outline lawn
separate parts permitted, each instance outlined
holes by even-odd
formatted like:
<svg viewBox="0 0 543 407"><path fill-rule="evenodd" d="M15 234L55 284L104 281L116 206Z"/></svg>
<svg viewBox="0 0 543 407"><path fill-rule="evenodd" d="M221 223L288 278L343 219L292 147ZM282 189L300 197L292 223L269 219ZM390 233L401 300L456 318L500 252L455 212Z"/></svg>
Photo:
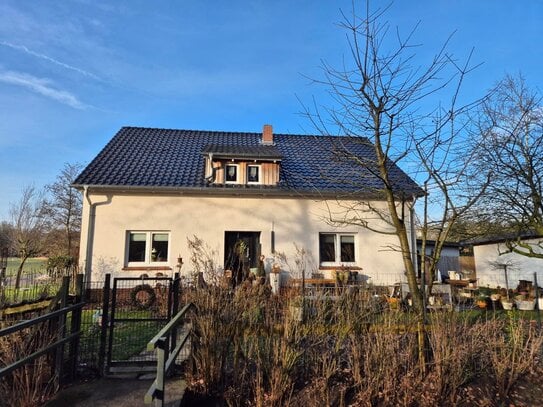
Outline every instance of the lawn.
<svg viewBox="0 0 543 407"><path fill-rule="evenodd" d="M37 258L30 258L26 260L24 267L24 271L29 271L36 272L41 270L45 271L48 259L44 257L39 257ZM20 258L14 257L9 257L7 263L7 268L6 270L7 276L15 275L18 268L20 264Z"/></svg>

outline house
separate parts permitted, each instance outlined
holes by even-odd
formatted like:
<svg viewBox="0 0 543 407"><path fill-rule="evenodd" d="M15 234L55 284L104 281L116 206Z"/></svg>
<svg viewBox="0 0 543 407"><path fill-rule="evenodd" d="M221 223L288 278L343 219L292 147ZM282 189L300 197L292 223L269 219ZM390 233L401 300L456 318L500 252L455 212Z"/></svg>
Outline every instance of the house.
<svg viewBox="0 0 543 407"><path fill-rule="evenodd" d="M515 240L515 236L511 234L504 234L499 236L494 236L471 240L469 243L473 248L473 253L475 264L476 274L479 286L490 287L494 288L499 286L513 289L517 287L520 281L534 281L534 273L537 273L538 283L539 285L543 284L543 259L533 258L510 252L506 243ZM543 254L543 248L540 247L543 237L532 233L526 233L520 238L522 243L530 243L535 250Z"/></svg>
<svg viewBox="0 0 543 407"><path fill-rule="evenodd" d="M195 235L204 242L220 271L238 272L240 266L258 268L261 255L267 272L279 261L278 254L289 261L281 266L285 275L295 275L300 263L295 261L303 250L307 273L319 273L329 278L335 269L342 266L359 272L359 277L376 284L392 284L402 280L404 272L401 253L393 248L398 246L397 236L375 233L345 218L343 226L325 221L332 216L345 216L349 207L349 217L355 216L374 227L390 231L390 227L374 215L364 212L365 204L371 203L373 207L387 209L381 193L382 183L370 166L363 168L344 157L347 149L369 163L375 161L373 147L366 138L273 134L272 126L265 125L262 133L175 130L151 128L123 127L72 184L83 192L83 204L80 261L87 277L98 281L106 271L114 276L169 275L179 270L185 275L192 271L188 241ZM405 223L410 225L410 210L414 197L422 195L420 188L396 166L391 164L392 180L405 198Z"/></svg>

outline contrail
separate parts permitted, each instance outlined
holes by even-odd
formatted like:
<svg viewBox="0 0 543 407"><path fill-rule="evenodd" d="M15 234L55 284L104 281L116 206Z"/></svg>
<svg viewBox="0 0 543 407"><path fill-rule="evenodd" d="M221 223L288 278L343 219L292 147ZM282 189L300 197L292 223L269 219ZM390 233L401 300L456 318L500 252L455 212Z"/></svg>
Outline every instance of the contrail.
<svg viewBox="0 0 543 407"><path fill-rule="evenodd" d="M0 71L0 82L3 82L24 87L32 91L41 95L52 99L76 109L84 110L88 107L80 101L78 99L75 95L63 90L53 88L50 81L46 79L40 79L28 74L10 71Z"/></svg>
<svg viewBox="0 0 543 407"><path fill-rule="evenodd" d="M35 57L45 60L69 70L75 71L82 75L89 77L98 81L102 81L103 80L94 74L87 71L71 65L62 62L43 54L31 50L25 46L21 45L14 44L4 41L0 40L0 44L7 47L24 52Z"/></svg>

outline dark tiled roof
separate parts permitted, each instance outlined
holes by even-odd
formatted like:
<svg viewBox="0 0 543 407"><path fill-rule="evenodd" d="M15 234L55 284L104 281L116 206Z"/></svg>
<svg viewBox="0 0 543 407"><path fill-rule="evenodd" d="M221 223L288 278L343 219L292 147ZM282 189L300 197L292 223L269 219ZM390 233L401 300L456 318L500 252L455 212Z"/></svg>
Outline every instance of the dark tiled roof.
<svg viewBox="0 0 543 407"><path fill-rule="evenodd" d="M282 156L278 149L273 145L244 146L232 145L220 145L212 144L204 147L201 154L208 154L212 153L215 158L244 158L249 159L272 160L278 160L282 159Z"/></svg>
<svg viewBox="0 0 543 407"><path fill-rule="evenodd" d="M280 184L275 188L255 186L245 187L237 190L261 189L273 193L295 193L317 195L345 195L366 196L378 194L383 185L375 168L375 157L372 146L367 139L342 137L274 134L274 146L263 146L261 142L261 133L251 133L179 130L147 128L123 127L74 181L75 186L137 187L193 189L211 189L204 179L204 158L202 154L208 148L220 148L226 151L237 152L259 151L265 147L269 152L272 147L282 157L280 179ZM405 193L409 198L412 194L421 195L422 191L407 175L396 166L391 164L391 179L399 193ZM350 152L357 157L357 164L346 155L345 150Z"/></svg>

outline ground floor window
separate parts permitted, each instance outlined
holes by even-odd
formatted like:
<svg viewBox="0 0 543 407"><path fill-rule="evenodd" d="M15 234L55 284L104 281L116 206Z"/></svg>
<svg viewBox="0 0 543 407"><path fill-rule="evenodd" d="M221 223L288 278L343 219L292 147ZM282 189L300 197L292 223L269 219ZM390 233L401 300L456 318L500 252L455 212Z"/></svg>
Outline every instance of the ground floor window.
<svg viewBox="0 0 543 407"><path fill-rule="evenodd" d="M355 234L333 233L319 233L319 247L320 265L328 265L351 264L357 261L355 246Z"/></svg>
<svg viewBox="0 0 543 407"><path fill-rule="evenodd" d="M169 252L169 241L170 239L169 232L133 231L129 231L127 234L127 261L128 265L135 265L159 263L164 263L168 262Z"/></svg>

